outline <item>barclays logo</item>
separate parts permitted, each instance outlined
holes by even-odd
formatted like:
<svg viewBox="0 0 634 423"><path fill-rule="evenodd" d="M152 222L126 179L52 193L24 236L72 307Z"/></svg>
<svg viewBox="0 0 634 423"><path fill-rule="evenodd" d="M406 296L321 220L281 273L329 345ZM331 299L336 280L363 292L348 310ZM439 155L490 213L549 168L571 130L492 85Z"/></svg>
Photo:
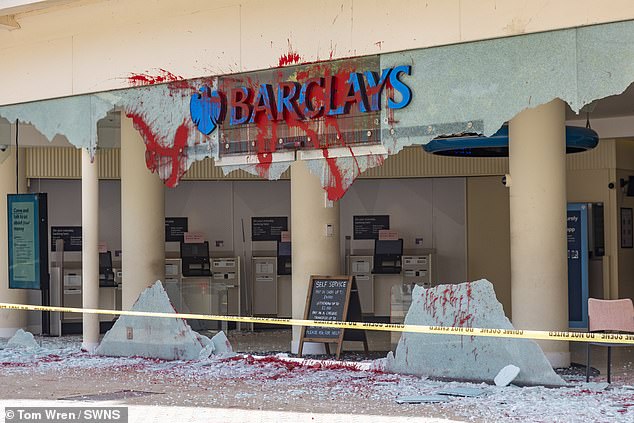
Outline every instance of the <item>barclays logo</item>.
<svg viewBox="0 0 634 423"><path fill-rule="evenodd" d="M412 99L412 89L401 79L402 75L411 75L411 66L404 65L383 69L380 74L372 71L350 73L345 80L332 76L310 78L302 84L294 81L281 82L277 84L261 84L258 89L242 86L231 89L228 100L223 92L204 86L190 98L190 112L192 121L203 134L209 135L223 122L229 109L229 126L240 125L255 122L258 115L264 116L270 121L301 121L349 114L352 106L356 105L361 113L381 111L380 99L384 88L389 88L387 104L388 109L400 109L406 107Z"/></svg>
<svg viewBox="0 0 634 423"><path fill-rule="evenodd" d="M207 86L200 88L198 93L191 96L190 103L190 112L192 120L197 127L199 131L206 135L211 134L224 119L225 107L225 102L221 93L216 90L213 91Z"/></svg>

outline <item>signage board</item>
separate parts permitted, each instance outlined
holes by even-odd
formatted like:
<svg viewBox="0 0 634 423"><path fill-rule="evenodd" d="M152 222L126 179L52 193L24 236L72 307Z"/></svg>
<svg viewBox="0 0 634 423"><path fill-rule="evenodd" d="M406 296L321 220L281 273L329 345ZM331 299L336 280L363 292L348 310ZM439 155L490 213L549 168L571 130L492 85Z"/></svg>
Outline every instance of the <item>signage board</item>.
<svg viewBox="0 0 634 423"><path fill-rule="evenodd" d="M9 289L43 289L48 286L47 217L47 196L43 193L37 194L11 194L7 196L8 237Z"/></svg>
<svg viewBox="0 0 634 423"><path fill-rule="evenodd" d="M56 242L59 238L64 241L64 252L82 252L82 226L51 226L51 251L56 251Z"/></svg>
<svg viewBox="0 0 634 423"><path fill-rule="evenodd" d="M188 231L188 217L165 217L165 242L184 242L184 233Z"/></svg>
<svg viewBox="0 0 634 423"><path fill-rule="evenodd" d="M379 231L389 229L390 225L389 221L390 219L389 215L362 215L358 216L353 216L353 238L356 240L374 240L379 239Z"/></svg>
<svg viewBox="0 0 634 423"><path fill-rule="evenodd" d="M328 147L342 147L377 144L381 142L380 126L381 110L395 110L405 108L412 100L412 91L408 82L413 72L410 64L381 67L379 55L359 58L334 61L327 64L310 64L252 72L242 75L231 75L218 78L217 86L201 85L190 99L190 115L192 122L202 134L209 135L217 131L217 138L224 140L219 153L220 157L235 155L257 155L259 164L266 164L270 159L270 153L288 150L322 149Z"/></svg>
<svg viewBox="0 0 634 423"><path fill-rule="evenodd" d="M340 321L344 320L347 308L351 285L351 278L346 276L339 278L322 278L315 276L311 279L309 295L309 301L307 302L308 314L307 319L311 320ZM318 339L328 338L331 339L338 339L340 335L341 329L334 329L319 327L307 327L304 334L305 338Z"/></svg>
<svg viewBox="0 0 634 423"><path fill-rule="evenodd" d="M304 319L322 321L361 321L361 309L356 282L352 276L311 276L307 296ZM303 327L300 339L298 354L301 358L304 342L325 342L327 352L329 353L328 343L337 343L336 357L339 358L344 340L364 342L364 351L368 351L367 339L364 331L347 330L335 328L319 327Z"/></svg>
<svg viewBox="0 0 634 423"><path fill-rule="evenodd" d="M205 237L203 233L201 232L185 232L183 238L184 243L193 243L197 244L202 243L205 241Z"/></svg>
<svg viewBox="0 0 634 423"><path fill-rule="evenodd" d="M251 237L252 241L281 241L282 232L288 231L288 217L284 216L282 217L252 217L251 222L251 230L252 228Z"/></svg>
<svg viewBox="0 0 634 423"><path fill-rule="evenodd" d="M568 268L568 302L569 324L571 328L588 328L587 303L589 294L588 275L588 259L589 255L588 248L588 221L587 204L583 203L569 203L567 214L567 246Z"/></svg>
<svg viewBox="0 0 634 423"><path fill-rule="evenodd" d="M379 240L397 240L399 239L398 232L393 230L383 229L379 231Z"/></svg>

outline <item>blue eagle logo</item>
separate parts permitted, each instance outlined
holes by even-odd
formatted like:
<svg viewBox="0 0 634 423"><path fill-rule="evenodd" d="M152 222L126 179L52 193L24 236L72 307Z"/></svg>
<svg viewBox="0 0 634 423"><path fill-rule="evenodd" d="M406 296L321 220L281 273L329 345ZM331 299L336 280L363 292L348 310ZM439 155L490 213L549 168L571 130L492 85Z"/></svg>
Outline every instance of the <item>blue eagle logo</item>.
<svg viewBox="0 0 634 423"><path fill-rule="evenodd" d="M223 96L216 90L213 91L207 86L200 88L198 93L192 95L190 99L190 112L192 120L197 127L199 131L206 135L211 134L224 119L225 103Z"/></svg>

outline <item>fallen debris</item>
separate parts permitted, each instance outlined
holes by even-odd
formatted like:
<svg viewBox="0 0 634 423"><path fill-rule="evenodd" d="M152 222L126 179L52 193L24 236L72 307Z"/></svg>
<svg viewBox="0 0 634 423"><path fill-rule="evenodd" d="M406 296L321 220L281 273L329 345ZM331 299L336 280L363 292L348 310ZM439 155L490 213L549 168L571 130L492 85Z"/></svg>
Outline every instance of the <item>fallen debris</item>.
<svg viewBox="0 0 634 423"><path fill-rule="evenodd" d="M448 402L451 400L447 396L437 395L425 395L421 396L400 397L395 400L399 404L410 404L431 403L437 403Z"/></svg>
<svg viewBox="0 0 634 423"><path fill-rule="evenodd" d="M531 340L522 339L411 333L402 333L394 355L388 354L386 361L386 371L455 380L486 382L492 383L499 370L511 362L521 369L514 383L524 385L565 386L566 382L556 374L538 344ZM457 284L441 285L427 289L417 285L412 292L412 302L405 319L405 324L451 327L474 327L504 330L515 330L505 315L501 304L497 301L492 284L485 279L480 281Z"/></svg>
<svg viewBox="0 0 634 423"><path fill-rule="evenodd" d="M518 376L520 372L520 368L516 366L512 365L507 365L499 371L499 373L494 377L494 382L496 386L504 387L509 385Z"/></svg>
<svg viewBox="0 0 634 423"><path fill-rule="evenodd" d="M16 348L33 349L39 348L39 344L37 342L34 338L33 334L29 332L22 329L18 329L14 335L9 339L6 345L8 347Z"/></svg>
<svg viewBox="0 0 634 423"><path fill-rule="evenodd" d="M478 388L462 387L456 388L450 388L442 390L437 392L438 395L452 396L461 397L477 397L485 394L488 390Z"/></svg>
<svg viewBox="0 0 634 423"><path fill-rule="evenodd" d="M121 316L106 334L96 350L96 354L110 356L137 356L170 360L186 360L205 359L211 355L231 351L231 346L225 335L221 332L211 339L199 334L191 329L184 319L131 316ZM160 281L156 283L142 292L132 308L133 311L145 311L175 313L176 312Z"/></svg>

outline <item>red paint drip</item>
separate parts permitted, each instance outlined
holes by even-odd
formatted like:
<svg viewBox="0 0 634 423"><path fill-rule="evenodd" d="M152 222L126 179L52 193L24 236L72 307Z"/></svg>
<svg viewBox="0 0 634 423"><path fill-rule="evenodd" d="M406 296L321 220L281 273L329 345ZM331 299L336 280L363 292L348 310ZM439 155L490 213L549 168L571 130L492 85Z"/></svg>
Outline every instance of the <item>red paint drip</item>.
<svg viewBox="0 0 634 423"><path fill-rule="evenodd" d="M163 182L170 188L175 187L178 183L181 177L185 174L186 158L185 148L187 144L189 129L185 120L178 128L175 134L173 146L169 147L165 146L143 118L141 115L132 112L125 115L132 119L134 127L140 132L145 142L146 148L146 166L152 172L157 172L166 157L170 160L171 168L171 172L169 177Z"/></svg>
<svg viewBox="0 0 634 423"><path fill-rule="evenodd" d="M328 149L324 148L322 151L323 155L327 162L328 167L330 172L330 180L328 184L325 188L327 193L327 196L330 201L335 201L343 197L346 191L343 185L343 175L341 169L337 165L336 158L329 157Z"/></svg>

